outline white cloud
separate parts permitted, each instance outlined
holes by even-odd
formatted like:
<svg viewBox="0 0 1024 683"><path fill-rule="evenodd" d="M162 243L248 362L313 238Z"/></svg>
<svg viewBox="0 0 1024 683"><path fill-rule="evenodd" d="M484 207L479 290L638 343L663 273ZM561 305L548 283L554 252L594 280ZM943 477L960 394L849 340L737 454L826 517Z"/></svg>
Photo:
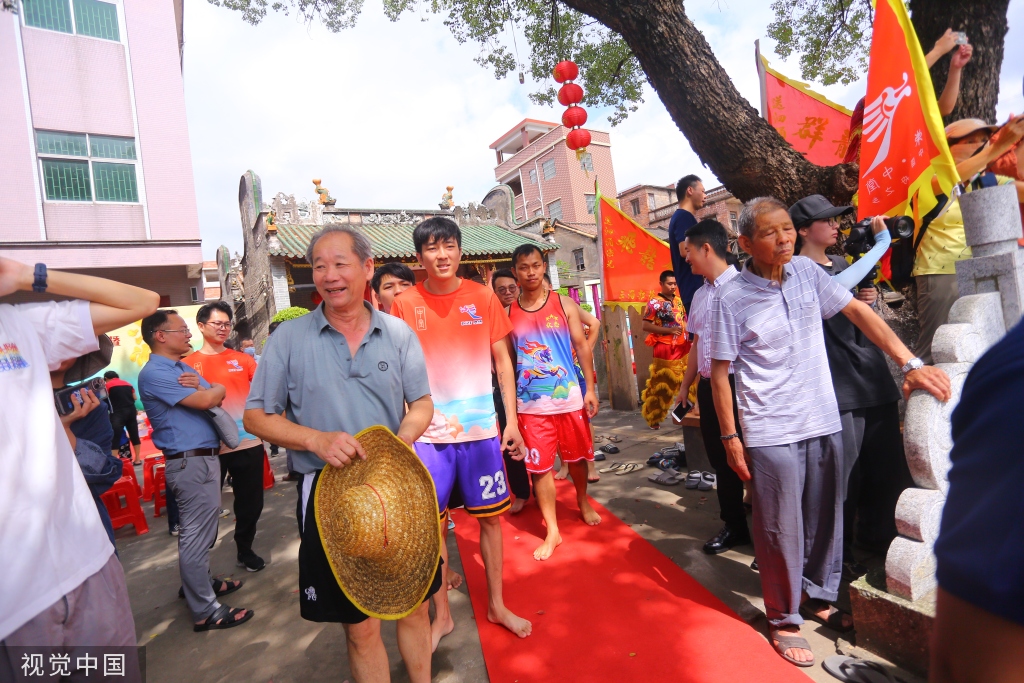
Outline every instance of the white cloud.
<svg viewBox="0 0 1024 683"><path fill-rule="evenodd" d="M474 44L459 45L437 17L406 15L394 25L384 17L379 2L369 0L356 28L336 34L285 15L270 13L259 27L246 25L238 13L212 6L205 0L187 0L185 10L185 92L204 252L209 259L220 244L241 250L241 233L236 199L239 176L250 167L262 177L265 196L281 191L307 197L313 194L310 179L319 177L341 205L374 208L423 208L435 206L448 183L454 185L456 202L478 201L494 184L494 156L488 145L524 117L559 120L561 108L537 107L526 98L531 83L521 86L514 77L500 82L472 60L479 52ZM687 172L696 172L714 184L712 173L704 169L652 90L648 89L645 104L622 125L611 129L601 112L591 112L592 127L611 131L617 185L621 189L639 183L670 183ZM752 41L761 37L763 53L783 72L798 78L798 66L776 59L763 32L772 18L768 3L757 0L687 0L687 12L702 31L739 91L757 108L759 99ZM1024 0L1012 0L1001 86L1000 116L1024 110L1020 86L1024 60L1018 26L1024 23ZM851 107L865 90L863 83L817 88L832 99Z"/></svg>

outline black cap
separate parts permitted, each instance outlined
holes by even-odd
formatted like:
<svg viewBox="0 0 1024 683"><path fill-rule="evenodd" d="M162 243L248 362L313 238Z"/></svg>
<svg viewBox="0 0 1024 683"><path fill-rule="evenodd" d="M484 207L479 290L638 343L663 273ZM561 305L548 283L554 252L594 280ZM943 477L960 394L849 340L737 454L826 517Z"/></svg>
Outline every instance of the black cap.
<svg viewBox="0 0 1024 683"><path fill-rule="evenodd" d="M795 227L804 227L817 220L822 220L852 213L855 209L851 206L834 206L828 199L821 195L815 194L801 199L789 208L790 217Z"/></svg>

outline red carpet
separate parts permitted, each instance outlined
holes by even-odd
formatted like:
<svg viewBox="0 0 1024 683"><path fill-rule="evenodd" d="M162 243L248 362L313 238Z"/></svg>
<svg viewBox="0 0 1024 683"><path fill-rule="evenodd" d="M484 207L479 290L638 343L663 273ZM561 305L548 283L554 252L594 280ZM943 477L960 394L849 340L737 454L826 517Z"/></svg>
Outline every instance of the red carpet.
<svg viewBox="0 0 1024 683"><path fill-rule="evenodd" d="M538 563L531 554L545 535L540 513L532 501L520 515L503 515L505 603L513 612L533 622L533 634L524 640L487 621L486 581L479 546L479 525L461 510L454 512L455 531L491 683L621 683L626 682L653 683L808 682L806 675L780 658L763 638L696 581L622 521L592 500L603 521L598 527L587 527L579 518L571 483L558 481L558 519L563 542L551 559Z"/></svg>

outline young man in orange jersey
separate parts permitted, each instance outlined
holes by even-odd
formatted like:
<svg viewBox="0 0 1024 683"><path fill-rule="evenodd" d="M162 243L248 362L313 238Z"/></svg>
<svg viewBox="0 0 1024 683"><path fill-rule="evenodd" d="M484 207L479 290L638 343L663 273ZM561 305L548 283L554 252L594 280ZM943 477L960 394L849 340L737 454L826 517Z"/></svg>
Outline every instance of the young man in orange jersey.
<svg viewBox="0 0 1024 683"><path fill-rule="evenodd" d="M555 487L553 469L556 450L569 467L583 520L590 525L600 524L600 518L587 499L587 468L594 456L587 416L592 417L599 411L591 348L587 341L578 311L571 300L544 286L545 260L539 246L526 243L513 252L512 263L521 291L517 300L511 303L509 313L513 326L511 340L516 356L516 405L520 428L527 448L526 467L533 477L534 491L547 527L547 537L534 553L535 560L547 560L561 541L555 514ZM583 393L574 367L573 354L574 349L586 379L587 391Z"/></svg>
<svg viewBox="0 0 1024 683"><path fill-rule="evenodd" d="M224 344L231 333L233 314L231 306L222 300L200 307L195 319L204 339L202 348L181 361L209 382L223 385L227 391L222 407L237 421L241 443L233 450L222 444L220 458L222 483L226 472L231 475L236 523L234 536L237 550L237 564L251 572L261 571L265 566L265 561L254 552L252 546L256 531L256 526L263 508L264 449L262 440L244 430L242 423L245 404L257 365L254 358L245 353L226 348Z"/></svg>
<svg viewBox="0 0 1024 683"><path fill-rule="evenodd" d="M481 552L486 572L489 598L488 619L524 638L531 634L532 623L513 614L504 605L502 591L502 536L498 516L510 508L511 502L501 450L507 449L519 460L526 456L516 417L514 368L505 339L513 327L498 298L490 288L457 276L461 255L461 231L451 219L435 216L416 225L413 235L418 260L427 272L427 279L395 297L390 313L406 321L416 333L424 353L434 407L434 420L413 447L434 478L440 510L446 512L452 490L458 486L467 512L480 523ZM448 609L446 590L436 593L437 616L432 626L433 647L455 627ZM499 435L491 385L492 359L508 420L504 433Z"/></svg>

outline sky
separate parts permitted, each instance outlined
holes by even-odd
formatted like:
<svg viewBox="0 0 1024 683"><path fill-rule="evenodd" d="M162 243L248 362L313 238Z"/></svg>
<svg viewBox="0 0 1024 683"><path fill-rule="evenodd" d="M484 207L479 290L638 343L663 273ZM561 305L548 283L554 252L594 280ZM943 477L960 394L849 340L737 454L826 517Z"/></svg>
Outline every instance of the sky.
<svg viewBox="0 0 1024 683"><path fill-rule="evenodd" d="M303 199L314 197L312 178L319 178L341 207L421 210L437 206L446 185L453 185L456 204L478 202L494 184L495 153L488 146L525 117L558 121L563 107L540 107L529 102L530 78L521 86L515 76L500 81L472 60L480 53L476 44L458 44L438 17L423 13L406 14L394 24L385 17L378 0L367 1L356 27L333 34L318 24L306 25L297 17L271 12L258 27L245 23L237 12L211 5L207 0L185 0L184 88L204 257L211 260L220 244L240 253L243 245L237 202L238 177L249 168L261 177L265 202L280 191ZM644 104L624 122L612 129L604 111L590 109L588 128L610 131L616 184L620 191L636 184L669 184L689 172L703 176L707 187L719 184L709 170L704 168L652 89L646 88ZM773 53L774 42L764 36L773 17L769 3L762 0L685 0L687 14L704 35L740 93L759 109L759 92L753 45L756 38L773 67L794 78L800 77L796 56L785 62ZM1024 0L1011 0L997 116L1024 111ZM865 78L853 84L811 87L850 109L865 92Z"/></svg>

